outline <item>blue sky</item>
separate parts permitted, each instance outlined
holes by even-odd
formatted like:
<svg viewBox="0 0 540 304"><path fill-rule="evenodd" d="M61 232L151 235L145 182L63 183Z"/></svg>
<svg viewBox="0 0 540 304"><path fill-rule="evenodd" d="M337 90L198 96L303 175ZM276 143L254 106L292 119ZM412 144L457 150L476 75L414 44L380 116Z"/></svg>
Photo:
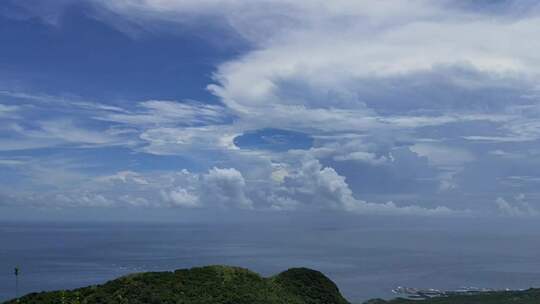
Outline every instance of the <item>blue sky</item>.
<svg viewBox="0 0 540 304"><path fill-rule="evenodd" d="M228 214L317 212L409 216L504 217L527 218L540 216L540 117L539 54L540 7L532 1L479 1L472 5L464 1L262 1L255 4L249 1L100 0L43 2L6 0L0 8L0 209L5 218L22 218L28 213L64 211L70 214L108 213L115 214L208 214L222 211Z"/></svg>

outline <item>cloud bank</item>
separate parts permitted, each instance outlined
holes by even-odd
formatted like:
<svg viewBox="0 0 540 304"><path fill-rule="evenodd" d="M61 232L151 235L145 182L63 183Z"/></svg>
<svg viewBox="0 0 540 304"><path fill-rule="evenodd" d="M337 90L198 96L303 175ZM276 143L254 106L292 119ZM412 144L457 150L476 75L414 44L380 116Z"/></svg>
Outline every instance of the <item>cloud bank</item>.
<svg viewBox="0 0 540 304"><path fill-rule="evenodd" d="M19 150L52 147L98 148L119 147L140 154L165 157L178 156L189 160L195 169L177 168L139 172L122 170L98 177L88 175L89 192L69 197L65 185L47 193L66 196L52 201L122 205L289 210L308 208L325 208L359 213L437 215L480 213L521 215L531 213L540 194L530 181L540 177L532 168L540 163L540 108L539 97L540 55L533 51L539 49L540 7L532 1L502 1L497 4L484 2L474 5L459 1L294 1L278 0L253 3L248 1L92 0L95 18L136 38L175 28L196 28L202 20L211 20L239 37L249 45L249 50L216 66L206 89L219 99L219 103L189 100L143 100L129 106L58 98L7 91L0 93L8 102L0 104L0 118L5 122L0 131L10 136L2 140L1 150ZM526 192L531 199L530 207L512 205L500 197ZM43 103L57 105L48 109L50 118L29 122L30 108L43 107ZM309 144L293 145L293 139L281 136L285 131L310 138ZM262 134L265 138L238 145L235 139L247 134ZM261 145L276 139L281 140L279 151ZM60 104L73 109L70 120L57 108ZM528 182L519 181L511 176L528 176ZM260 130L277 130L274 137ZM106 185L115 182L115 189Z"/></svg>

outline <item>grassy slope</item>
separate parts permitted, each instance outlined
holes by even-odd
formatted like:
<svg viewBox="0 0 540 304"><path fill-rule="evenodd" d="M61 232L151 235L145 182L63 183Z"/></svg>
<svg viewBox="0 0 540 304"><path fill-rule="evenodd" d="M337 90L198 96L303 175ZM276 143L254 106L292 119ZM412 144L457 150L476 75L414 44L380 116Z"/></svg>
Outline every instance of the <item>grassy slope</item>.
<svg viewBox="0 0 540 304"><path fill-rule="evenodd" d="M70 291L61 291L34 293L22 297L19 303L53 304L68 303L108 303L151 304L155 303L172 304L184 303L203 304L251 304L255 303L266 304L282 303L293 304L344 304L348 303L341 295L336 285L321 273L316 271L304 268L296 268L288 270L274 277L264 278L248 270L240 268L223 266L210 266L170 272L155 272L130 275L108 282L102 285L86 287ZM6 303L16 303L14 300Z"/></svg>

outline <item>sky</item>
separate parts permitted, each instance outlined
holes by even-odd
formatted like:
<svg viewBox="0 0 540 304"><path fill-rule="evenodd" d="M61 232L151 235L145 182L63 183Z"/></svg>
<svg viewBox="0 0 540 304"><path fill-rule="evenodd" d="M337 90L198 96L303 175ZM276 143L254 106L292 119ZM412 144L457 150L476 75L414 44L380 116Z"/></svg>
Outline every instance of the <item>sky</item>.
<svg viewBox="0 0 540 304"><path fill-rule="evenodd" d="M254 1L230 0L92 0L68 1L4 0L0 6L0 218L13 220L29 218L46 219L54 216L128 218L164 217L184 219L219 214L216 219L282 214L292 215L301 213L438 217L531 218L540 217L540 57L540 6L535 1L501 0L460 1L268 0Z"/></svg>

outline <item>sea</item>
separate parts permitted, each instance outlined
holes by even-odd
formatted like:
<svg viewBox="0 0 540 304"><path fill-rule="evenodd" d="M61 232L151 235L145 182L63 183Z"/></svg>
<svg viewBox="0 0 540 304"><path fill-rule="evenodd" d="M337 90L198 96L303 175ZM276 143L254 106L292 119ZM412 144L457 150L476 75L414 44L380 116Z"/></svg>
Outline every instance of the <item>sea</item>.
<svg viewBox="0 0 540 304"><path fill-rule="evenodd" d="M456 289L464 286L500 289L520 289L540 286L540 226L537 221L515 220L411 218L358 216L345 218L289 218L282 220L222 222L117 222L113 221L77 222L8 221L0 222L0 302L16 297L14 268L19 267L19 294L61 289L70 289L104 282L129 273L149 271L162 271L216 264L234 265L248 268L267 277L292 267L309 267L319 270L331 278L349 301L358 303L371 298L393 298L392 289L398 286L422 288Z"/></svg>

